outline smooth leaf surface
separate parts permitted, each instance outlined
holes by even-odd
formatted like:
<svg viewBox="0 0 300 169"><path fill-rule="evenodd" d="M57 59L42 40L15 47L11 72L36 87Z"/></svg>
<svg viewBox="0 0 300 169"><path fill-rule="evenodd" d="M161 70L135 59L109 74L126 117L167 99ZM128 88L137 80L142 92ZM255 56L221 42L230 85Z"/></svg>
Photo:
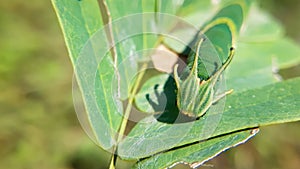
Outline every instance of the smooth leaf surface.
<svg viewBox="0 0 300 169"><path fill-rule="evenodd" d="M53 5L57 15L64 34L65 41L67 45L70 56L73 63L75 62L84 45L89 38L97 31L101 28L102 24L101 15L99 10L97 1L95 0L80 1L76 0L52 0Z"/></svg>
<svg viewBox="0 0 300 169"><path fill-rule="evenodd" d="M268 42L275 41L283 37L284 33L283 26L279 24L279 22L267 13L258 8L257 4L251 8L248 16L243 26L241 33L240 32L239 42L253 43Z"/></svg>
<svg viewBox="0 0 300 169"><path fill-rule="evenodd" d="M114 98L112 91L112 83L115 72L111 55L105 55L109 44L106 39L106 35L102 32L98 33L99 38L103 40L99 41L97 38L91 39L92 36L103 26L97 0L82 1L52 0L53 4L59 19L64 35L65 39L73 65L80 90L81 90L87 113L86 115L92 130L86 129L90 127L83 126L88 134L94 139L94 141L105 149L111 148L115 143L115 134L119 127L121 118L122 107L120 107L120 103ZM98 63L100 64L100 68L98 70ZM104 45L100 45L102 41Z"/></svg>
<svg viewBox="0 0 300 169"><path fill-rule="evenodd" d="M150 1L140 0L133 3L128 3L127 1L119 0L107 0L108 8L113 21L112 28L115 44L116 42L117 60L118 70L119 74L120 92L120 98L124 100L128 99L131 90L135 82L135 78L138 74L140 61L144 59L151 59L147 56L152 52L150 50L156 47L158 39L158 34L166 28L158 21L164 16L156 15L155 10L157 4L155 2L157 1ZM159 30L161 26L163 30ZM171 25L173 23L168 23Z"/></svg>
<svg viewBox="0 0 300 169"><path fill-rule="evenodd" d="M246 142L258 132L258 129L254 130L249 130L235 133L215 138L202 142L192 144L188 146L173 150L168 151L164 153L158 154L146 159L141 161L136 164L133 168L137 168L141 169L146 168L164 168L168 167L173 166L179 163L189 164L192 169L198 167L207 161L211 159L230 148Z"/></svg>
<svg viewBox="0 0 300 169"><path fill-rule="evenodd" d="M155 1L150 1L140 0L136 1L133 3L128 3L127 1L119 0L107 0L108 6L113 20L117 19L121 17L125 17L129 15L135 14L139 14L145 12L154 12L155 8Z"/></svg>
<svg viewBox="0 0 300 169"><path fill-rule="evenodd" d="M270 84L277 82L276 76L277 70L288 67L293 66L297 63L300 63L300 47L298 46L292 41L286 38L279 39L281 40L271 42L251 43L240 43L235 56L233 60L226 73L226 78L227 88L236 90L235 92L245 91L246 90L264 86Z"/></svg>
<svg viewBox="0 0 300 169"><path fill-rule="evenodd" d="M283 28L274 18L259 9L254 5L251 9L244 25L241 31L240 37L238 42L235 56L226 73L227 85L228 88L233 89L237 92L264 86L274 83L278 81L278 75L276 75L277 71L282 68L286 68L292 66L300 62L300 47L288 38L283 36Z"/></svg>
<svg viewBox="0 0 300 169"><path fill-rule="evenodd" d="M122 142L119 154L122 158L129 159L135 158L134 159L146 157L164 150L172 148L197 141L203 140L220 135L243 129L280 123L289 122L300 120L300 78L284 81L260 88L245 91L229 95L226 99L226 104L224 112L215 112L204 115L203 117L193 123L168 124L159 122L154 119L150 120L146 119L137 124L129 134L127 138ZM214 117L219 117L221 113L222 118L218 124L217 128L210 128L210 126L204 124L213 122Z"/></svg>
<svg viewBox="0 0 300 169"><path fill-rule="evenodd" d="M165 75L158 76L151 78L145 83L143 85L138 93L135 97L135 103L138 109L146 113L150 113L154 114L155 113L162 112L165 108L167 104L167 96L163 91L164 85L157 84L158 81L165 81L170 76L167 74L163 74ZM151 91L153 92L148 92Z"/></svg>

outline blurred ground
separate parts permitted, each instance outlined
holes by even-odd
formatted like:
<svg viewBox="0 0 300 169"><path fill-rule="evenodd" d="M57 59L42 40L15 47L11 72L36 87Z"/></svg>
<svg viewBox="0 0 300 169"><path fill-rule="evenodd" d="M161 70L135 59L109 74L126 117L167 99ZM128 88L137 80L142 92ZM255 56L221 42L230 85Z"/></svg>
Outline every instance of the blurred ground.
<svg viewBox="0 0 300 169"><path fill-rule="evenodd" d="M82 130L76 117L72 102L71 90L72 70L61 32L50 1L33 0L29 1L13 0L0 2L0 108L0 169L93 169L106 168L108 156L91 142ZM298 169L300 165L300 122L262 128L260 133L248 143L226 152L208 163L215 167L201 167L203 168L232 169ZM264 0L262 6L271 11L286 27L288 35L300 43L300 25L299 21L300 15L300 3L293 0Z"/></svg>
<svg viewBox="0 0 300 169"><path fill-rule="evenodd" d="M1 92L0 99L0 168L7 169L57 169L78 168L87 161L84 168L100 168L94 166L106 166L104 157L103 161L99 160L102 156L98 150L90 141L80 127L73 108L71 90L72 69L63 40L62 34L60 29L50 1L32 0L34 1L11 0L13 1L1 1L0 6L0 85ZM79 158L82 164L78 163ZM95 149L92 151L87 151L90 149Z"/></svg>

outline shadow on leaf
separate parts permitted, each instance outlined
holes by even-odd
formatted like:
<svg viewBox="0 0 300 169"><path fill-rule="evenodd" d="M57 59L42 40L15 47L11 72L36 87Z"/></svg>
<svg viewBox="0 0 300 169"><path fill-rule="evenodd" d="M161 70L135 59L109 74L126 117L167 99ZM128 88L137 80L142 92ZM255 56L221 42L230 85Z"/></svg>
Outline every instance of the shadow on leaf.
<svg viewBox="0 0 300 169"><path fill-rule="evenodd" d="M156 112L158 113L153 116L160 122L173 124L174 123L183 123L193 121L197 119L193 118L192 118L180 113L176 103L176 96L177 98L176 92L177 90L175 82L172 76L169 76L163 87L163 91L161 92L158 91L159 84L155 84L153 88L153 91L157 102L151 99L149 94L146 94L146 98L149 103L155 111Z"/></svg>

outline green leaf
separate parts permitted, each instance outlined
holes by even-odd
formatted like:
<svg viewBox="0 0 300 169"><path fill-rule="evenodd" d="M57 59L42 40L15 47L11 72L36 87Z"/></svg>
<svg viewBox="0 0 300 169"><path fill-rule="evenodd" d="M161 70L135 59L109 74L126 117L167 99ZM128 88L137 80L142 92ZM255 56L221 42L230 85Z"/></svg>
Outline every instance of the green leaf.
<svg viewBox="0 0 300 169"><path fill-rule="evenodd" d="M121 17L125 17L129 15L142 13L143 12L154 12L155 8L155 0L150 1L144 0L140 0L136 1L133 3L128 3L127 1L119 0L107 0L108 6L112 16L113 20L117 19Z"/></svg>
<svg viewBox="0 0 300 169"><path fill-rule="evenodd" d="M139 110L143 111L142 112L154 114L154 113L163 112L166 107L167 103L167 95L163 93L164 89L164 85L160 85L156 83L159 82L164 81L169 78L169 74L164 74L162 75L153 77L147 80L147 82L143 84L143 85L138 93L135 97L135 104ZM176 97L176 94L172 96Z"/></svg>
<svg viewBox="0 0 300 169"><path fill-rule="evenodd" d="M102 22L97 0L82 1L54 0L52 2L58 16L64 35L65 39L73 65L75 73L83 98L87 112L88 122L90 124L92 131L88 130L86 131L94 140L98 144L105 149L111 148L115 143L115 136L121 121L122 106L120 106L120 102L114 98L114 93L112 93L112 84L115 73L111 55L105 55L105 53L109 48L106 36L103 32L99 31L102 26ZM98 30L98 37L102 40L96 38L92 39L91 38ZM98 68L98 62L100 67Z"/></svg>
<svg viewBox="0 0 300 169"><path fill-rule="evenodd" d="M186 21L185 26L187 27L178 26L173 28L171 32L169 33L176 35L175 37L180 37L182 38L178 40L186 39L183 41L188 42L187 44L183 43L179 42L177 39L173 39L166 36L164 40L164 44L170 48L178 53L181 53L186 47L188 43L192 41L197 33L200 27L211 18L213 17L214 13L212 13L212 9L217 5L213 5L210 0L201 0L203 1L195 0L185 0L182 2L181 0L177 1L178 0L171 0L166 2L173 3L181 3L181 7L176 10L176 7L168 6L167 5L165 1L158 1L161 2L160 6L165 6L159 11L162 12L168 12L172 11L171 14L173 14L177 16Z"/></svg>
<svg viewBox="0 0 300 169"><path fill-rule="evenodd" d="M288 67L293 66L297 63L300 63L300 47L298 46L292 41L286 38L281 39L276 41L271 42L251 43L240 43L232 62L228 69L226 73L226 84L229 89L233 89L237 92L264 86L277 82L275 71L279 69Z"/></svg>
<svg viewBox="0 0 300 169"><path fill-rule="evenodd" d="M281 26L277 20L276 20L271 16L257 7L257 5L253 5L253 6L250 10L249 14L244 24L239 38L239 42L247 42L252 43L257 42L255 43L265 42L269 42L278 40L283 37L284 33L284 31L282 25Z"/></svg>
<svg viewBox="0 0 300 169"><path fill-rule="evenodd" d="M255 135L259 130L246 130L248 131L243 131L207 140L208 141L192 143L188 146L186 146L155 155L149 158L143 160L137 163L133 168L141 168L139 169L148 168L166 168L181 163L188 163L192 169L198 167L207 161L211 159L230 148L238 145L243 143L247 141Z"/></svg>
<svg viewBox="0 0 300 169"><path fill-rule="evenodd" d="M167 1L161 0L155 0L157 5L156 6L156 11L162 13L166 13L174 15L178 12L179 9L183 8L183 3L187 1L185 0L171 0Z"/></svg>
<svg viewBox="0 0 300 169"><path fill-rule="evenodd" d="M216 5L217 4L213 4L211 1L207 0L200 1L198 0L185 0L179 9L178 8L177 14L178 16L186 18L187 20L197 27L200 27L205 22L213 15L212 12L211 12ZM201 18L203 19L198 19Z"/></svg>
<svg viewBox="0 0 300 169"><path fill-rule="evenodd" d="M254 5L251 9L248 17L241 31L241 33L235 56L226 73L227 87L233 89L237 92L264 86L277 82L279 80L276 74L279 69L290 67L300 62L300 47L291 40L283 36L283 28L275 19L259 9Z"/></svg>
<svg viewBox="0 0 300 169"><path fill-rule="evenodd" d="M96 0L88 0L84 1L76 0L52 0L53 5L59 20L60 25L62 28L64 35L65 41L67 45L70 57L73 63L75 62L84 45L89 38L97 31L101 28L102 24L101 15L99 9L98 4Z"/></svg>
<svg viewBox="0 0 300 169"><path fill-rule="evenodd" d="M155 31L153 31L153 25L150 25L155 23L155 16L153 13L143 14L146 12L154 12L155 6L155 1L148 1L140 0L133 3L128 3L127 1L119 0L107 0L108 8L113 21L112 28L115 41L116 45L118 71L119 73L119 81L120 97L122 101L128 99L131 90L135 82L135 76L137 75L139 67L138 66L139 62L147 55L143 50L155 47L158 37ZM133 28L132 25L136 25ZM146 34L147 30L149 34Z"/></svg>
<svg viewBox="0 0 300 169"><path fill-rule="evenodd" d="M212 112L208 113L198 120L193 122L169 124L157 121L157 119L148 118L143 120L133 128L133 129L121 144L119 155L125 159L135 159L147 157L153 154L169 149L202 140L228 133L248 128L295 121L300 120L300 89L300 78L290 80L259 88L232 94L226 97L226 105L224 111ZM222 117L216 127L210 124L214 124L214 120L217 118Z"/></svg>
<svg viewBox="0 0 300 169"><path fill-rule="evenodd" d="M84 1L69 1L63 0L61 1L53 0L53 5L55 9L65 36L65 40L68 48L75 72L75 76L77 80L82 94L83 100L87 113L79 116L87 116L88 121L83 123L88 124L90 127L83 126L96 143L105 149L112 148L116 143L116 134L120 129L123 112L123 106L120 100L124 101L130 96L130 92L135 81L135 77L139 69L138 64L143 59L144 53L137 53L144 49L153 48L157 39L157 35L143 35L146 31L157 33L151 24L155 21L154 15L150 14L136 15L112 22L112 24L104 25L122 16L134 13L153 12L154 8L154 1L141 1L137 4L131 3L132 5L124 9L125 1L108 1L108 7L105 1L88 0ZM132 29L132 25L136 25L136 23L144 23L137 26ZM100 14L99 6L102 9Z"/></svg>

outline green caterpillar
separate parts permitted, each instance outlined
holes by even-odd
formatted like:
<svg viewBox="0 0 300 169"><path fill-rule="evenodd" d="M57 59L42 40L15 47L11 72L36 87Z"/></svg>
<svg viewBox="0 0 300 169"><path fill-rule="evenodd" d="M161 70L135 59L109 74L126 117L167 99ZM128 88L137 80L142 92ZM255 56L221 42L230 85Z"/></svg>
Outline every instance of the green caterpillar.
<svg viewBox="0 0 300 169"><path fill-rule="evenodd" d="M178 89L177 94L177 105L181 112L186 115L192 117L201 117L209 108L213 104L226 95L232 92L232 90L228 91L214 99L214 87L221 74L226 68L232 60L234 54L234 50L232 47L230 50L230 54L227 60L220 69L215 72L208 80L203 80L198 77L198 63L199 51L200 47L204 40L205 39L201 39L198 44L198 49L195 55L193 65L190 73L185 80L182 81L178 75L177 72L178 65L175 65L174 70L174 78Z"/></svg>
<svg viewBox="0 0 300 169"><path fill-rule="evenodd" d="M215 98L215 86L223 71L225 70L232 60L234 53L234 46L237 35L239 32L242 25L246 9L243 8L243 3L250 3L246 0L240 0L239 3L232 3L222 8L201 30L197 36L198 40L194 46L196 52L190 52L188 58L188 66L189 70L184 72L189 74L184 76L183 81L177 73L178 65L175 65L174 70L174 77L177 88L177 105L181 113L194 118L198 118L204 115L210 107L213 104L234 90L230 90L220 95ZM214 71L207 71L207 65L198 57L208 57L200 53L205 40L211 41L212 45L216 51L217 59L220 60L220 64L216 66ZM204 35L204 37L199 37L199 35Z"/></svg>

